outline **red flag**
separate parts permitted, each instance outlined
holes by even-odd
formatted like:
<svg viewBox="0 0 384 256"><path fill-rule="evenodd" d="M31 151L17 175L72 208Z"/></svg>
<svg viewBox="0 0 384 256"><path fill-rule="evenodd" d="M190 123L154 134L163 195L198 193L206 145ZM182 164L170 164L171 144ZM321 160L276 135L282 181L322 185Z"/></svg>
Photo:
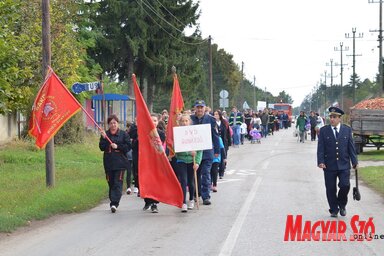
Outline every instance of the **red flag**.
<svg viewBox="0 0 384 256"><path fill-rule="evenodd" d="M137 124L139 147L139 161L138 166L140 194L141 198L149 198L181 208L183 201L183 193L179 181L178 181L166 155L156 128L153 123L146 105L140 91L136 80L136 76L132 75L134 90L136 101Z"/></svg>
<svg viewBox="0 0 384 256"><path fill-rule="evenodd" d="M40 89L33 104L31 116L29 122L29 135L36 139L35 145L41 149L45 147L48 142L58 131L64 124L68 120L79 111L82 106L80 104L73 96L66 87L60 80L51 68L43 85Z"/></svg>
<svg viewBox="0 0 384 256"><path fill-rule="evenodd" d="M179 84L178 79L176 74L174 74L173 81L173 89L171 101L170 105L168 122L166 132L166 143L169 150L169 157L173 157L175 154L173 146L174 142L173 133L173 127L177 126L177 117L182 111L184 107L184 103Z"/></svg>

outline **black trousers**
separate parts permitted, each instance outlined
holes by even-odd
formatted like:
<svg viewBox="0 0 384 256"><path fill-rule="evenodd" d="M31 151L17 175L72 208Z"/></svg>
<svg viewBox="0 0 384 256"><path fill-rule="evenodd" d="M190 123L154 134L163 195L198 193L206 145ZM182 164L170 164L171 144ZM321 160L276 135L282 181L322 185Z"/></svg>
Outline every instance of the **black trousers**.
<svg viewBox="0 0 384 256"><path fill-rule="evenodd" d="M122 194L123 183L124 175L124 170L108 170L110 171L106 171L106 177L108 184L109 188L109 192L110 206L114 205L114 206L118 207Z"/></svg>
<svg viewBox="0 0 384 256"><path fill-rule="evenodd" d="M325 170L324 173L326 192L328 202L330 209L329 211L333 213L338 213L339 208L345 208L347 204L348 200L348 195L350 188L350 169L346 170L334 170L336 171ZM337 186L339 187L339 191L337 193ZM339 181L337 185L337 180Z"/></svg>
<svg viewBox="0 0 384 256"><path fill-rule="evenodd" d="M180 183L183 193L184 196L183 203L186 203L186 199L187 187L188 187L189 196L189 200L193 200L195 193L194 172L193 167L193 163L176 162L174 165L176 175Z"/></svg>
<svg viewBox="0 0 384 256"><path fill-rule="evenodd" d="M211 181L213 185L213 186L217 186L218 175L220 164L219 162L214 162L212 165L210 175L211 173Z"/></svg>
<svg viewBox="0 0 384 256"><path fill-rule="evenodd" d="M315 131L316 125L315 127L311 127L311 141L315 141L316 140L316 136L317 134L316 129Z"/></svg>
<svg viewBox="0 0 384 256"><path fill-rule="evenodd" d="M138 169L138 154L137 150L133 150L132 153L132 165L133 169L134 185L135 187L139 188L139 184Z"/></svg>

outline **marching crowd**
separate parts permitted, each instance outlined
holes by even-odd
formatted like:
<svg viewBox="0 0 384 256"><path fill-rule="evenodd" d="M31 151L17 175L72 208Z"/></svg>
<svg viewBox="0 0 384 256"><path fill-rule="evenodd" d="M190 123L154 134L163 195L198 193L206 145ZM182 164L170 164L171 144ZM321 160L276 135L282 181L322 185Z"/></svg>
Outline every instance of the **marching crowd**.
<svg viewBox="0 0 384 256"><path fill-rule="evenodd" d="M241 112L234 106L229 115L224 111L219 110L212 111L203 100L196 100L193 110L186 110L178 116L177 121L179 126L203 124L210 124L213 149L208 150L187 152L179 152L172 156L166 146L166 128L169 117L167 110L163 110L161 114L151 114L152 121L156 127L165 151L181 187L184 197L182 208L182 213L193 209L197 201L194 176L196 171L197 179L198 197L202 198L203 205L211 205L211 199L210 193L218 191L217 182L224 177L229 147L237 148L247 140L253 143L261 143L262 139L273 134L281 129L286 129L291 125L288 115L283 112L274 112L266 108L262 111L255 112L248 110ZM139 171L138 163L139 157L139 146L137 125L133 122L127 122L126 131L119 130L119 118L115 115L110 115L107 121L110 129L102 132L99 144L100 150L104 151L103 163L109 188L110 208L113 213L117 210L122 195L124 175L126 170L125 180L127 185L126 194L136 194L140 198ZM308 119L302 111L296 122L296 127L300 132L300 139L303 133L308 127L308 123L315 131L323 124L318 124L319 120L313 112ZM158 201L148 198L144 198L145 204L142 210L150 210L154 213L158 212ZM316 136L316 132L311 132L311 136Z"/></svg>

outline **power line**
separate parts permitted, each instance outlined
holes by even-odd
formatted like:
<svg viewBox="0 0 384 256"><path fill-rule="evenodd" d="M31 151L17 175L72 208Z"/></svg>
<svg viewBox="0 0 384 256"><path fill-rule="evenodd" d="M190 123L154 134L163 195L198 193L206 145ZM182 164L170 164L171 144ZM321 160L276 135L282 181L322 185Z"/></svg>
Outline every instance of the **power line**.
<svg viewBox="0 0 384 256"><path fill-rule="evenodd" d="M177 17L172 14L172 12L170 12L159 0L155 0L172 16L172 17L182 25L185 27L187 27L187 25L180 21Z"/></svg>
<svg viewBox="0 0 384 256"><path fill-rule="evenodd" d="M142 0L142 3L146 6L157 16L171 27L177 31L181 33L183 33L183 31L182 31L174 26L174 25L169 22L157 12L154 8L154 7L144 0Z"/></svg>
<svg viewBox="0 0 384 256"><path fill-rule="evenodd" d="M142 10L143 10L152 21L166 33L171 37L180 42L189 45L198 45L203 44L207 42L207 39L204 39L200 41L202 42L198 42L190 43L192 42L187 42L175 36L161 25L143 8ZM142 1L152 12L162 20L165 22L174 29L176 30L183 35L183 31L182 31L175 27L159 14L150 4L145 2L146 1ZM137 3L140 4L139 1L140 0L136 0ZM193 40L197 40L196 38L192 38Z"/></svg>

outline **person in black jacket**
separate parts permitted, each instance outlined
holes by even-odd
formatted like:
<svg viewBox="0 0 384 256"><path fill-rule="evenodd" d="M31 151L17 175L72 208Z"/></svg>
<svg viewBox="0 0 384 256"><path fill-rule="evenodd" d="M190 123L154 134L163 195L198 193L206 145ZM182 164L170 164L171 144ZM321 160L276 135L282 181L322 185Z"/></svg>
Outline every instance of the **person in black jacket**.
<svg viewBox="0 0 384 256"><path fill-rule="evenodd" d="M310 118L311 132L311 141L315 141L316 139L317 132L316 131L317 120L317 116L316 116L314 111L311 111L310 113L309 120Z"/></svg>
<svg viewBox="0 0 384 256"><path fill-rule="evenodd" d="M128 133L130 137L132 145L132 164L133 170L134 184L134 188L133 192L137 194L138 197L140 197L139 185L138 170L138 138L137 127L136 123L132 123Z"/></svg>
<svg viewBox="0 0 384 256"><path fill-rule="evenodd" d="M127 152L131 149L131 145L129 135L124 131L119 129L119 118L115 115L110 115L107 120L109 127L108 131L102 131L99 143L99 147L101 151L104 151L103 158L103 163L109 188L110 209L112 213L115 213L119 204L122 194L123 182L125 169L128 164L128 160L126 156Z"/></svg>
<svg viewBox="0 0 384 256"><path fill-rule="evenodd" d="M225 156L227 156L229 147L231 144L231 138L229 128L230 130L229 124L227 120L223 118L222 113L219 109L214 112L214 117L215 117L219 135L222 139L224 146ZM226 166L226 158L221 158L221 161L219 167L219 178L222 179L224 175L224 173Z"/></svg>

